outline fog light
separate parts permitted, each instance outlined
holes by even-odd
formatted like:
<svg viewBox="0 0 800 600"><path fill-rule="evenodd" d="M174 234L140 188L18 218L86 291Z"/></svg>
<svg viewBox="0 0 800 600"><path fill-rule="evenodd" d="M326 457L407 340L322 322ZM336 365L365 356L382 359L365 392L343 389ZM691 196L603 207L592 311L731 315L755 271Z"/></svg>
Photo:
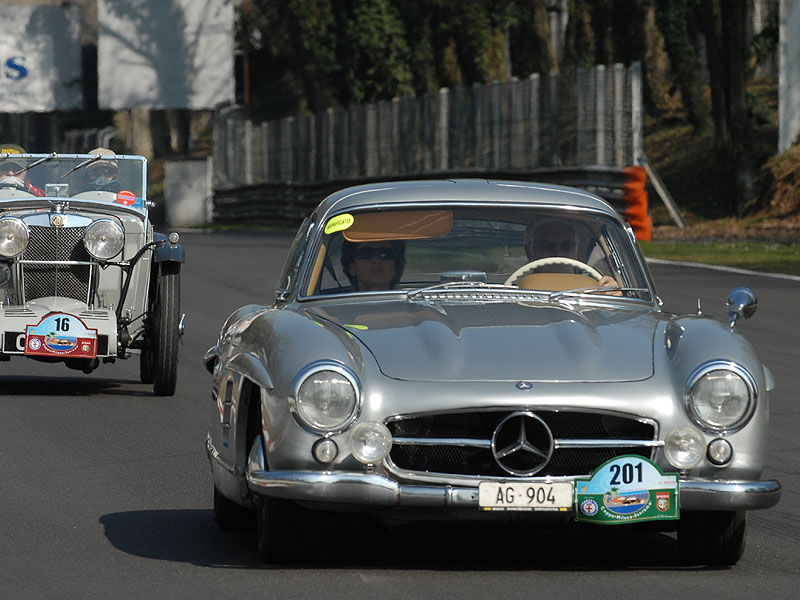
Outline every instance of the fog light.
<svg viewBox="0 0 800 600"><path fill-rule="evenodd" d="M705 440L703 434L697 429L690 426L685 426L672 431L666 438L664 448L665 455L670 464L680 469L688 469L697 465L702 459L705 453Z"/></svg>
<svg viewBox="0 0 800 600"><path fill-rule="evenodd" d="M335 460L338 455L338 446L331 438L322 438L315 442L312 448L312 453L316 461L325 465L330 464Z"/></svg>
<svg viewBox="0 0 800 600"><path fill-rule="evenodd" d="M731 460L733 453L732 447L728 441L724 439L718 438L709 442L707 453L708 460L714 464L720 466L726 464Z"/></svg>
<svg viewBox="0 0 800 600"><path fill-rule="evenodd" d="M366 464L372 464L380 462L388 454L391 449L392 442L391 433L385 425L375 422L364 422L355 426L351 432L350 441L352 454L359 461Z"/></svg>

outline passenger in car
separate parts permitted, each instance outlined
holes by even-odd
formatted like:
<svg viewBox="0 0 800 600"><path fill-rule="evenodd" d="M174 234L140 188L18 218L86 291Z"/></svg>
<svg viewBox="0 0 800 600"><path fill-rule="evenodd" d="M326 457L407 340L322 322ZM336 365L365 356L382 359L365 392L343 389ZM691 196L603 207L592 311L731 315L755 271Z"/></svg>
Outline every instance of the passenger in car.
<svg viewBox="0 0 800 600"><path fill-rule="evenodd" d="M95 148L88 153L90 154L102 156L103 158L87 165L85 173L85 184L86 190L90 190L119 192L121 189L119 179L119 169L117 161L115 160L116 154L114 151L104 148Z"/></svg>
<svg viewBox="0 0 800 600"><path fill-rule="evenodd" d="M578 260L578 252L579 240L577 232L574 226L566 220L553 218L544 220L538 219L530 222L525 231L524 240L524 248L529 261L552 257L564 257ZM598 282L598 286L619 286L618 282L612 277L604 274ZM550 272L572 272L572 268L567 265L550 265L545 268Z"/></svg>
<svg viewBox="0 0 800 600"><path fill-rule="evenodd" d="M0 144L0 155L7 155L10 157L3 160L0 164L0 186L5 187L15 187L39 197L44 196L44 191L32 184L29 180L28 171L24 171L23 161L14 158L13 155L18 154L25 154L26 152L22 147L15 144L5 144Z"/></svg>
<svg viewBox="0 0 800 600"><path fill-rule="evenodd" d="M397 240L355 243L344 240L342 249L341 258L342 266L354 289L361 291L377 291L394 289L401 277L405 266L405 242Z"/></svg>

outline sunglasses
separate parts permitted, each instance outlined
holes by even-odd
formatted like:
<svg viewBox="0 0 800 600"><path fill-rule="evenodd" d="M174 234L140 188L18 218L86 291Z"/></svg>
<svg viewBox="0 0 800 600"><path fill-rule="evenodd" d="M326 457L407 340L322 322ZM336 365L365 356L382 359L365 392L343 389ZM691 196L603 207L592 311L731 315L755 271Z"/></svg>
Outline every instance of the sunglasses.
<svg viewBox="0 0 800 600"><path fill-rule="evenodd" d="M570 252L574 251L577 247L577 243L570 241L566 241L559 243L551 241L544 241L537 244L540 249L546 252L553 252L560 250L563 252Z"/></svg>
<svg viewBox="0 0 800 600"><path fill-rule="evenodd" d="M112 167L103 165L101 166L91 167L86 170L91 176L96 177L101 177L110 178L118 175L118 170Z"/></svg>
<svg viewBox="0 0 800 600"><path fill-rule="evenodd" d="M363 260L372 260L377 254L377 258L381 260L393 260L394 256L394 250L390 247L358 247L355 252L355 258Z"/></svg>

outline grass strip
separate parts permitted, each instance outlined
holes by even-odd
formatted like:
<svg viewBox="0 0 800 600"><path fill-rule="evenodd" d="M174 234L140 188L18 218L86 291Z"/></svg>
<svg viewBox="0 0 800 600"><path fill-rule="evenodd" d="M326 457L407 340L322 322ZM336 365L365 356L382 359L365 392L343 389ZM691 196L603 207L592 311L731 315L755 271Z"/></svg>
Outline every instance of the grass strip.
<svg viewBox="0 0 800 600"><path fill-rule="evenodd" d="M645 256L660 259L701 263L733 267L764 272L800 275L800 243L779 243L746 241L726 242L653 242L641 241L640 245Z"/></svg>

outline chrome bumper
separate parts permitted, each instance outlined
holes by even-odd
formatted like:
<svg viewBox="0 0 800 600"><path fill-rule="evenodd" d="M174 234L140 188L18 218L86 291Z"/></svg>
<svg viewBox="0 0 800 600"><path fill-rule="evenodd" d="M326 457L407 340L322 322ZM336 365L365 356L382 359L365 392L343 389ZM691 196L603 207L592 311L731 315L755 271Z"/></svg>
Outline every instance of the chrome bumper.
<svg viewBox="0 0 800 600"><path fill-rule="evenodd" d="M361 473L313 472L286 472L252 471L247 476L248 485L252 493L299 501L393 507L478 507L478 487L428 486L402 484L378 474ZM775 480L751 481L679 480L680 507L684 510L750 510L770 508L779 502L782 489L781 484Z"/></svg>

